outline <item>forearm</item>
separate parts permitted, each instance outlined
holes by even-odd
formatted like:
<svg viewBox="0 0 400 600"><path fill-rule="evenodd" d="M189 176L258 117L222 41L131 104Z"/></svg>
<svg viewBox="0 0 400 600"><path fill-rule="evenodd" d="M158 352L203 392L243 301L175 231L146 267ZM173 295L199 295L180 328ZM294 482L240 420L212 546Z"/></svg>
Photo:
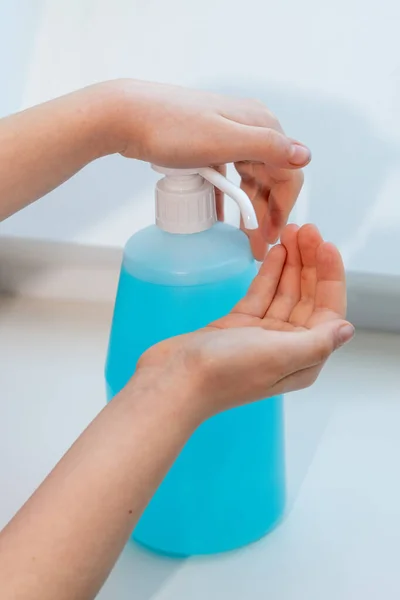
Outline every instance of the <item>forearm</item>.
<svg viewBox="0 0 400 600"><path fill-rule="evenodd" d="M0 535L0 586L2 600L18 599L23 600L85 600L93 598L106 578L145 507L177 455L196 425L186 409L188 392L178 388L154 389L152 382L132 380L129 389L125 390L110 403L81 436L41 486Z"/></svg>
<svg viewBox="0 0 400 600"><path fill-rule="evenodd" d="M118 151L113 136L113 121L118 113L118 99L111 84L99 84L37 106L0 120L0 221L44 195L65 181L90 162L103 155Z"/></svg>

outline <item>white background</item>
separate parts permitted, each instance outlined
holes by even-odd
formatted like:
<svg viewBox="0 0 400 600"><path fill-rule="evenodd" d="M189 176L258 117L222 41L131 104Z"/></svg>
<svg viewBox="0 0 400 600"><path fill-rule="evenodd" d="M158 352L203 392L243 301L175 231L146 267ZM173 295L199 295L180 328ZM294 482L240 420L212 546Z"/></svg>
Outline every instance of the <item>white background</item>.
<svg viewBox="0 0 400 600"><path fill-rule="evenodd" d="M315 157L307 173L306 186L292 218L300 222L315 221L326 237L339 244L350 270L400 275L397 247L400 234L400 3L396 0L337 0L333 4L314 0L245 0L204 0L195 3L178 0L5 0L0 3L0 112L1 116L98 80L123 76L149 79L251 95L263 99L280 118L287 132L309 144ZM146 165L110 156L94 164L34 206L0 225L3 234L120 247L136 229L153 221L153 176Z"/></svg>

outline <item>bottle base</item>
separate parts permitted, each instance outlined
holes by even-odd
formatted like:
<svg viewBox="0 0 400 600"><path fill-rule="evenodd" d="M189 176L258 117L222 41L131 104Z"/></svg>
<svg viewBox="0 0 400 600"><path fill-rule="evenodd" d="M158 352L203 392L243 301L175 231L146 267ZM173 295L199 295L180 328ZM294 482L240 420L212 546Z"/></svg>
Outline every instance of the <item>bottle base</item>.
<svg viewBox="0 0 400 600"><path fill-rule="evenodd" d="M150 545L140 540L133 534L131 537L131 541L148 552L159 556L177 560L181 560L196 556L211 556L235 551L258 542L278 528L284 520L286 513L283 513L263 532L239 544L223 546L211 550L199 549L192 552L185 553L181 553Z"/></svg>

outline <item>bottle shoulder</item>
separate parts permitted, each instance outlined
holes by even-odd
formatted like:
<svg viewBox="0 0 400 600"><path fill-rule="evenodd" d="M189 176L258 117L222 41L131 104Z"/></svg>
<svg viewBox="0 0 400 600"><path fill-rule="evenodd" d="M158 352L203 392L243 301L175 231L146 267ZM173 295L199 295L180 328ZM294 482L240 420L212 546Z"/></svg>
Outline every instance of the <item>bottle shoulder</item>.
<svg viewBox="0 0 400 600"><path fill-rule="evenodd" d="M165 285L199 285L231 277L244 271L254 262L247 236L237 228L223 223L218 223L211 228L200 233L192 234L171 234L163 231L154 225L140 231L133 235L127 243L124 251L123 266L128 273L137 278L153 283Z"/></svg>

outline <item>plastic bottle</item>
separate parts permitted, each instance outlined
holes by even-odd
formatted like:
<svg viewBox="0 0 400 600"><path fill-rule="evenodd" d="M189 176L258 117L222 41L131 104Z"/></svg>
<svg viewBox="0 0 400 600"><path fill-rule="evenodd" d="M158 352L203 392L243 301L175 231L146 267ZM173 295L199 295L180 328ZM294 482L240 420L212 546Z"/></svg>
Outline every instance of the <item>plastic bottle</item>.
<svg viewBox="0 0 400 600"><path fill-rule="evenodd" d="M245 294L257 270L246 235L235 227L217 222L214 189L215 185L238 202L245 225L249 230L258 226L252 205L245 193L212 169L173 170L152 167L165 176L156 187L156 224L133 234L125 248L113 318L106 369L107 396L109 400L122 389L134 373L137 361L144 351L163 339L196 330L229 312ZM260 538L275 526L282 516L285 500L283 397L276 397L234 409L217 415L201 425L194 433L175 462L136 526L133 537L140 544L159 553L176 556L219 553L242 546Z"/></svg>

